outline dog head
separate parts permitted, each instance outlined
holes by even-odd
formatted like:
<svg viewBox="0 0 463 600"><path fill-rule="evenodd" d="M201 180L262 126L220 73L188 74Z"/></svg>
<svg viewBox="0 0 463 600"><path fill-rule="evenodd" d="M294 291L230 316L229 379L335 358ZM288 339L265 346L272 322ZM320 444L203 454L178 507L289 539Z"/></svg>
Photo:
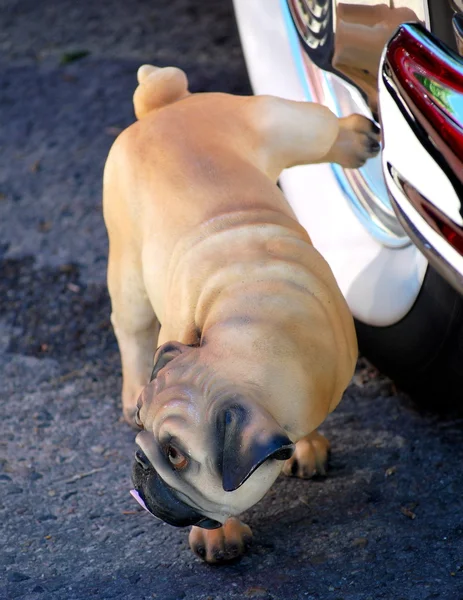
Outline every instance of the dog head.
<svg viewBox="0 0 463 600"><path fill-rule="evenodd" d="M215 369L202 360L200 348L186 346L176 342L169 342L157 349L151 381L140 396L136 421L143 430L136 436L137 448L132 476L135 488L133 494L143 507L156 516L174 526L197 525L206 528L219 527L228 517L240 514L262 498L280 473L284 461L292 455L295 447L282 428L262 405L262 391L251 384L230 382L218 375Z"/></svg>

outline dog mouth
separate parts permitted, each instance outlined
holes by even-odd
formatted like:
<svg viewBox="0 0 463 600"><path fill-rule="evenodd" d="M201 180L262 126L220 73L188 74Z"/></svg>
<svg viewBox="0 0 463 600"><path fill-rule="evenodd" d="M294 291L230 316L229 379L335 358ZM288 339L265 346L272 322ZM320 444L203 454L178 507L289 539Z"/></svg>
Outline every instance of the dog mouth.
<svg viewBox="0 0 463 600"><path fill-rule="evenodd" d="M182 500L173 488L162 479L140 447L137 451L137 459L134 463L132 471L132 480L135 488L129 492L141 507L155 517L173 526L182 527L193 525L206 529L215 529L221 527L221 523L202 514Z"/></svg>
<svg viewBox="0 0 463 600"><path fill-rule="evenodd" d="M142 508L156 518L157 518L148 508L143 498L140 494L137 489L132 489L131 488L130 493L132 496Z"/></svg>
<svg viewBox="0 0 463 600"><path fill-rule="evenodd" d="M140 494L137 489L131 489L130 492L132 496L142 508L155 518L162 521L164 520L156 516L147 506L143 498ZM222 526L222 524L214 520L207 517L203 518L194 525L206 529L216 529Z"/></svg>

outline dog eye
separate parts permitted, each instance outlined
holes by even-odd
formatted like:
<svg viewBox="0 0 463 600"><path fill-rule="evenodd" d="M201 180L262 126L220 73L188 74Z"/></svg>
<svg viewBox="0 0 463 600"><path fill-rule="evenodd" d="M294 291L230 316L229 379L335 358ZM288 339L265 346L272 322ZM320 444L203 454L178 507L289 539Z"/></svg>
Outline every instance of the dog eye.
<svg viewBox="0 0 463 600"><path fill-rule="evenodd" d="M185 468L188 464L188 460L186 456L179 451L178 449L171 445L167 446L167 457L170 463L171 463L175 470L181 470Z"/></svg>

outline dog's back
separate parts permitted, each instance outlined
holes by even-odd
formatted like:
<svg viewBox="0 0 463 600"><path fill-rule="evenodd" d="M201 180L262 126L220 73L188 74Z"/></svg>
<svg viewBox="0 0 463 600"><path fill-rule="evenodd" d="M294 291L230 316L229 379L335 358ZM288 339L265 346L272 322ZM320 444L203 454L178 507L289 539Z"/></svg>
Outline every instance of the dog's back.
<svg viewBox="0 0 463 600"><path fill-rule="evenodd" d="M105 171L105 219L110 229L114 217L120 224L123 213L124 236L131 238L139 253L150 258L146 260L142 257L144 268L151 270L146 282L156 281L156 291L151 294L156 314L162 315L161 297L165 274L169 271L175 249L186 238L209 222L237 211L269 211L286 217L286 224L310 240L298 223L287 201L265 172L264 140L260 139L252 120L255 109L247 99L223 94L206 94L187 97L151 111L121 134L111 150Z"/></svg>

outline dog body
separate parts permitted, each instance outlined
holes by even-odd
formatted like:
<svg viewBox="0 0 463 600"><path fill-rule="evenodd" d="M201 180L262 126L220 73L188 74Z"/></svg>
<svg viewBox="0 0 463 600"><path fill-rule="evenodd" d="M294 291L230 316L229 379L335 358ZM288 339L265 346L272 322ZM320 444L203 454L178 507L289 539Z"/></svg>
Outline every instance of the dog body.
<svg viewBox="0 0 463 600"><path fill-rule="evenodd" d="M185 75L180 70L143 67L139 72L140 84L135 94L135 111L140 120L120 135L106 163L104 186L104 214L110 241L108 283L112 304L112 320L121 352L123 371L123 408L126 419L144 427L136 440L143 454L136 478L147 508L174 524L201 524L198 515L221 528L222 540L249 534L233 521L227 526L227 518L246 510L263 496L288 460L293 471L296 462L316 465L317 428L338 403L353 373L358 352L352 316L327 264L314 247L275 182L282 169L298 164L332 161L355 168L378 152L377 135L368 120L356 115L340 121L325 107L267 97L238 97L222 94L189 94ZM310 456L299 454L296 449L311 440ZM218 533L192 528L196 535L214 537ZM152 381L148 384L157 345ZM180 506L170 514L169 504Z"/></svg>

